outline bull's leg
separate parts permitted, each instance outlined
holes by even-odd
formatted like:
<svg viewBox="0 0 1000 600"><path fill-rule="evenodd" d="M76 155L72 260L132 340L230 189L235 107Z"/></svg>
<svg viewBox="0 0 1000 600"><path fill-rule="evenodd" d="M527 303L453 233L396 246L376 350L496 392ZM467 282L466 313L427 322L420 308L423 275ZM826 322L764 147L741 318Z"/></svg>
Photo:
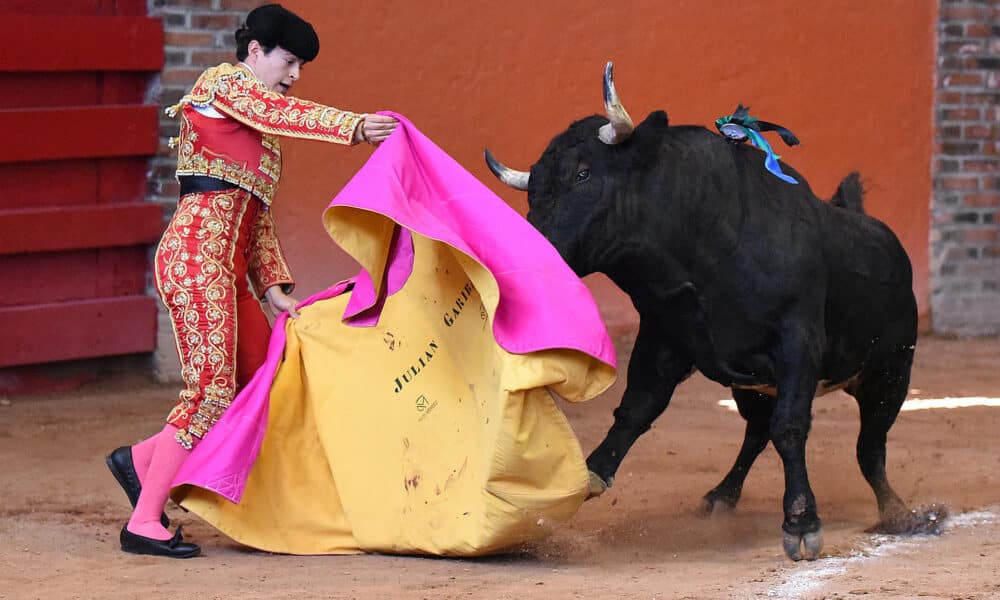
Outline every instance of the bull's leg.
<svg viewBox="0 0 1000 600"><path fill-rule="evenodd" d="M895 420L907 394L909 379L909 368L913 354L909 351L904 370L899 368L904 365L895 365L886 369L871 369L871 373L863 373L857 386L852 390L859 406L861 425L857 443L857 460L863 475L875 493L880 516L883 520L888 515L896 515L907 512L906 506L889 484L886 475L885 466L887 434ZM898 356L893 362L900 362Z"/></svg>
<svg viewBox="0 0 1000 600"><path fill-rule="evenodd" d="M604 440L588 457L587 462L591 475L591 497L599 495L612 485L615 473L627 452L640 435L648 430L655 419L666 409L676 385L691 371L692 362L667 348L659 331L653 328L641 326L630 359L626 389L620 404L614 412L615 420Z"/></svg>
<svg viewBox="0 0 1000 600"><path fill-rule="evenodd" d="M863 475L875 493L881 521L871 529L881 533L918 533L937 532L941 525L942 514L940 508L917 512L911 511L891 487L886 476L886 444L887 434L894 422L907 394L913 355L912 345L901 345L886 361L870 365L861 375L857 384L847 390L855 396L860 409L861 425L857 443L857 459Z"/></svg>
<svg viewBox="0 0 1000 600"><path fill-rule="evenodd" d="M740 451L732 468L722 481L703 497L703 511L707 514L717 511L734 509L739 500L745 479L753 463L769 442L769 420L772 414L775 402L775 398L752 390L733 389L733 395L740 413L746 421L745 437Z"/></svg>
<svg viewBox="0 0 1000 600"><path fill-rule="evenodd" d="M808 480L806 461L806 443L811 423L811 407L816 388L819 361L818 350L821 334L798 328L794 324L786 330L776 361L778 395L770 421L771 440L783 462L785 479L783 537L785 554L793 560L816 559L822 546L822 531L814 495Z"/></svg>

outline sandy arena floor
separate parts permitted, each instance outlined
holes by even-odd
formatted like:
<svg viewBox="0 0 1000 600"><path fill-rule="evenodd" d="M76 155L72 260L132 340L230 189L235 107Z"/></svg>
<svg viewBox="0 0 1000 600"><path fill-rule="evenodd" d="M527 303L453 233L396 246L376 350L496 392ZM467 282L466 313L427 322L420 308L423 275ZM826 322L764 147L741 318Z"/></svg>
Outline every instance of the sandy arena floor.
<svg viewBox="0 0 1000 600"><path fill-rule="evenodd" d="M937 537L895 538L869 535L862 531L876 521L875 501L853 458L859 417L852 399L839 392L817 400L809 449L810 476L825 525L825 550L819 561L792 563L781 552L782 467L772 447L762 455L748 479L740 506L734 512L702 519L697 513L700 498L730 467L742 438L743 422L737 414L717 405L728 391L698 376L682 385L664 416L634 447L609 493L585 504L570 524L536 547L490 559L460 560L379 556L305 557L264 554L230 542L193 516L171 507L170 517L184 524L187 537L202 544L205 556L185 562L127 555L118 550L118 532L129 513L126 499L105 468L103 457L111 448L155 432L175 393L137 376L112 378L71 393L0 398L0 599L151 598L246 599L379 598L451 599L656 598L880 598L983 599L1000 596L1000 408L981 407L902 412L889 438L889 476L900 495L913 505L937 502L950 506L953 516L945 533ZM1000 396L1000 339L952 341L927 337L920 342L911 385L917 397ZM623 390L623 380L599 399L565 408L587 452L603 437ZM619 343L624 359L631 344Z"/></svg>

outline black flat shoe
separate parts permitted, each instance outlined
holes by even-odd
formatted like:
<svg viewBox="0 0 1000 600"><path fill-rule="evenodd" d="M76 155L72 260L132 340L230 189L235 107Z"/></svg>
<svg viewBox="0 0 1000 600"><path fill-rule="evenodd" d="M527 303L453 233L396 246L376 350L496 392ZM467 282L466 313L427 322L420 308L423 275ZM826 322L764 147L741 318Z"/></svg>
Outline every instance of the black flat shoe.
<svg viewBox="0 0 1000 600"><path fill-rule="evenodd" d="M123 446L118 448L106 457L106 464L114 477L126 494L134 510L141 491L141 486L133 464L131 446ZM167 529L170 523L165 513L161 513L160 523Z"/></svg>
<svg viewBox="0 0 1000 600"><path fill-rule="evenodd" d="M200 555L200 548L197 544L185 543L182 539L182 525L178 527L172 538L168 540L157 540L129 532L126 525L121 531L120 537L121 549L125 552L135 554L162 556L173 558L191 558Z"/></svg>

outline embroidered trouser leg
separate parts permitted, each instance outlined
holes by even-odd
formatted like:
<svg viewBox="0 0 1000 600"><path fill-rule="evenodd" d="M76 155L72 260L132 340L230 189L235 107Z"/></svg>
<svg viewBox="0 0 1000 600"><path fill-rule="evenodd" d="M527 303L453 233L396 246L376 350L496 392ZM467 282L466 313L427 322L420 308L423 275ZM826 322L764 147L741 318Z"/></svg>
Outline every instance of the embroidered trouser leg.
<svg viewBox="0 0 1000 600"><path fill-rule="evenodd" d="M177 441L188 448L203 437L230 404L240 383L245 383L263 359L269 329L258 302L249 292L246 277L248 239L259 208L259 201L246 191L234 189L218 192L191 193L181 198L176 212L162 238L156 254L157 287L173 324L184 387L166 422L178 428Z"/></svg>

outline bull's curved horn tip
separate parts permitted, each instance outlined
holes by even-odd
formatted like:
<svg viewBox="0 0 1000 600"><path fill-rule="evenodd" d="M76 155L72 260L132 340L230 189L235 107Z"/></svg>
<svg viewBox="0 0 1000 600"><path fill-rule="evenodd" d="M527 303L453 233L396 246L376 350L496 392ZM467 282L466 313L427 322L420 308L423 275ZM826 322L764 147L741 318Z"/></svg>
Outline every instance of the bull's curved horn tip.
<svg viewBox="0 0 1000 600"><path fill-rule="evenodd" d="M603 82L604 99L606 106L614 101L613 98L616 93L614 89L613 72L613 62L609 60L606 64L604 73Z"/></svg>
<svg viewBox="0 0 1000 600"><path fill-rule="evenodd" d="M527 191L530 172L518 171L505 166L495 158L487 147L484 151L484 157L490 170L500 181L513 188L523 191Z"/></svg>

